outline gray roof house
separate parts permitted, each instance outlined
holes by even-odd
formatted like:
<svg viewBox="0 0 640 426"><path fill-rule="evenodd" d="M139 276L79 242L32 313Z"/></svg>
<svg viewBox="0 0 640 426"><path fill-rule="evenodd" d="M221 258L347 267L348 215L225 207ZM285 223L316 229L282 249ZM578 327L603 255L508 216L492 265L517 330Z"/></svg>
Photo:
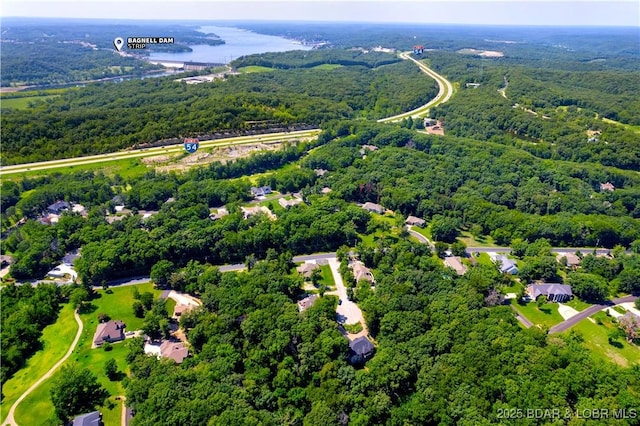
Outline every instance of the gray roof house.
<svg viewBox="0 0 640 426"><path fill-rule="evenodd" d="M378 204L369 202L367 202L362 205L362 208L370 212L374 212L380 214L384 214L386 210L384 207Z"/></svg>
<svg viewBox="0 0 640 426"><path fill-rule="evenodd" d="M67 211L70 209L70 205L68 202L64 201L57 201L47 207L47 211L54 214L59 214L63 211Z"/></svg>
<svg viewBox="0 0 640 426"><path fill-rule="evenodd" d="M496 255L494 261L494 262L499 265L500 272L507 273L514 275L518 273L518 269L515 262L504 255Z"/></svg>
<svg viewBox="0 0 640 426"><path fill-rule="evenodd" d="M536 299L541 296L546 296L549 301L561 302L569 300L573 295L571 286L557 283L548 283L544 284L532 284L527 287L527 292L532 299Z"/></svg>
<svg viewBox="0 0 640 426"><path fill-rule="evenodd" d="M409 215L411 216L408 216L405 222L408 225L423 227L425 226L426 222L425 220L414 216Z"/></svg>
<svg viewBox="0 0 640 426"><path fill-rule="evenodd" d="M103 426L104 424L102 420L102 414L98 411L83 414L75 417L73 421L73 426Z"/></svg>
<svg viewBox="0 0 640 426"><path fill-rule="evenodd" d="M314 270L320 267L318 264L312 263L304 263L302 264L296 268L297 271L305 277L305 279L310 279Z"/></svg>
<svg viewBox="0 0 640 426"><path fill-rule="evenodd" d="M349 342L349 345L351 353L349 360L351 364L360 364L370 359L374 352L375 348L369 339L365 336L361 336Z"/></svg>
<svg viewBox="0 0 640 426"><path fill-rule="evenodd" d="M251 187L251 192L254 197L258 197L265 196L272 193L272 190L270 186L263 186L261 187Z"/></svg>

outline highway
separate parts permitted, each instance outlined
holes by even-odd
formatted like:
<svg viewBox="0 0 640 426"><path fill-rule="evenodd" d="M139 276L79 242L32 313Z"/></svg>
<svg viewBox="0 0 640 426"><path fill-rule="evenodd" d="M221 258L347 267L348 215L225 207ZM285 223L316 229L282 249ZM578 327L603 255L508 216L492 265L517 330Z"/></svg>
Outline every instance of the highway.
<svg viewBox="0 0 640 426"><path fill-rule="evenodd" d="M0 177L12 174L18 174L33 171L54 169L121 160L125 159L140 158L170 154L185 153L183 144L173 144L160 147L156 147L71 158L14 165L0 167ZM315 138L321 132L320 128L300 131L272 133L268 134L244 136L204 141L200 141L200 148L220 147L236 145L263 143L276 143L297 140ZM422 63L411 57L410 52L404 52L399 55L401 59L413 61L425 74L436 80L439 86L439 93L428 103L416 109L394 116L377 120L381 123L396 122L408 117L417 117L426 114L430 108L448 101L453 93L453 86L449 81Z"/></svg>
<svg viewBox="0 0 640 426"><path fill-rule="evenodd" d="M28 171L43 170L98 163L134 158L138 158L161 155L176 153L185 153L183 143L135 150L122 151L104 154L24 164L0 167L0 176L11 174L23 173ZM240 145L262 143L266 144L311 138L315 138L320 133L320 129L307 130L235 137L221 139L202 141L200 143L200 148L221 147L236 145Z"/></svg>
<svg viewBox="0 0 640 426"><path fill-rule="evenodd" d="M435 80L439 87L439 93L430 102L420 107L410 111L390 117L376 120L381 123L397 122L409 117L415 118L423 116L427 114L430 108L446 102L450 99L453 94L453 86L448 80L428 67L423 63L415 59L411 56L411 52L404 52L399 55L402 59L412 61L426 74Z"/></svg>

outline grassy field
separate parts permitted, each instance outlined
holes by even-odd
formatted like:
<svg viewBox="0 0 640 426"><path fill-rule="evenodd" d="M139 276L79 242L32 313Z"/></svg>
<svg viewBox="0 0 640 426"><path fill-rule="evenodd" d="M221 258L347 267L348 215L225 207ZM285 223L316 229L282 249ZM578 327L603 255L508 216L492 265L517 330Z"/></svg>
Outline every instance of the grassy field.
<svg viewBox="0 0 640 426"><path fill-rule="evenodd" d="M92 301L93 308L88 313L80 314L85 328L76 349L65 365L75 365L79 368L88 368L98 379L111 395L109 399L110 403L100 408L106 426L120 426L121 404L114 398L119 395L123 395L124 391L120 381L109 381L104 372L105 363L111 358L115 359L118 366L119 371L125 372L127 368L126 359L127 350L125 343L114 343L110 352L100 348L91 349L91 345L98 322L97 315L102 312L108 314L111 318L124 321L128 331L140 329L144 320L134 316L132 306L134 285L133 286L115 287L106 291L100 290L96 293L100 296ZM16 421L22 425L38 425L47 424L49 419L55 415L50 399L50 389L60 373L56 373L52 378L41 385L21 403L16 411ZM147 283L135 286L141 294L149 290L157 298L162 291L154 289L152 283Z"/></svg>
<svg viewBox="0 0 640 426"><path fill-rule="evenodd" d="M497 247L491 236L483 236L476 239L468 232L463 231L458 239L460 241L464 243L468 247Z"/></svg>
<svg viewBox="0 0 640 426"><path fill-rule="evenodd" d="M331 70L344 67L342 66L344 65L336 64L322 64L311 68L311 69L318 70Z"/></svg>
<svg viewBox="0 0 640 426"><path fill-rule="evenodd" d="M247 73L266 72L270 72L274 71L274 68L267 67L261 66L248 66L244 67L238 68L239 73Z"/></svg>
<svg viewBox="0 0 640 426"><path fill-rule="evenodd" d="M4 385L2 389L4 397L1 407L1 418L4 419L13 403L38 379L44 375L55 363L62 358L69 348L77 331L78 327L73 314L73 307L69 304L63 306L56 322L44 329L42 338L43 348L27 361L26 366L20 370L9 380Z"/></svg>
<svg viewBox="0 0 640 426"><path fill-rule="evenodd" d="M545 303L542 307L538 307L536 302L530 302L523 305L512 300L512 305L527 319L536 325L551 327L565 320L562 317L558 312L558 305L555 303Z"/></svg>
<svg viewBox="0 0 640 426"><path fill-rule="evenodd" d="M612 321L612 319L602 312L600 312L592 317L600 320L603 324L597 324L588 319L583 320L571 329L579 332L584 338L584 345L590 349L595 359L599 361L602 360L613 362L624 367L635 365L640 365L640 347L628 343L625 338L621 337L609 344L608 333L617 327Z"/></svg>
<svg viewBox="0 0 640 426"><path fill-rule="evenodd" d="M107 175L111 176L118 174L124 178L129 178L139 176L149 171L149 168L138 158L128 158L128 159L100 162L74 166L68 166L64 165L59 167L41 170L33 170L22 173L10 174L3 176L3 179L12 180L23 180L27 178L50 175L56 173L67 174L82 171L100 171Z"/></svg>
<svg viewBox="0 0 640 426"><path fill-rule="evenodd" d="M31 107L31 103L42 101L60 96L58 95L46 95L42 96L34 96L24 97L5 99L4 98L0 100L0 107L4 108L19 109L27 109Z"/></svg>

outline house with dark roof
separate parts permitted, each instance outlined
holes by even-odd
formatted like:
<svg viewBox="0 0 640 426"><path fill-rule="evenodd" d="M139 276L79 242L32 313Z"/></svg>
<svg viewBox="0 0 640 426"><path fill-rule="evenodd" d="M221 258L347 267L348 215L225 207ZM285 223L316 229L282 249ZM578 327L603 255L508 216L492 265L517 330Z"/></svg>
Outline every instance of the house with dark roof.
<svg viewBox="0 0 640 426"><path fill-rule="evenodd" d="M270 186L263 186L261 187L251 187L251 194L255 197L263 197L267 195L272 193L272 190Z"/></svg>
<svg viewBox="0 0 640 426"><path fill-rule="evenodd" d="M68 211L71 207L69 203L65 201L60 201L60 200L52 204L47 207L47 211L50 213L59 215L60 214L64 211Z"/></svg>
<svg viewBox="0 0 640 426"><path fill-rule="evenodd" d="M107 342L111 343L124 340L125 338L125 325L122 321L116 320L110 320L110 321L103 323L98 324L97 328L95 333L93 342L95 347L101 346L103 343Z"/></svg>
<svg viewBox="0 0 640 426"><path fill-rule="evenodd" d="M354 365L361 364L365 362L372 357L375 350L375 348L371 341L365 336L361 336L349 342L350 352L349 362Z"/></svg>
<svg viewBox="0 0 640 426"><path fill-rule="evenodd" d="M102 413L98 411L83 414L75 417L73 421L73 426L103 426L104 424L102 420Z"/></svg>
<svg viewBox="0 0 640 426"><path fill-rule="evenodd" d="M526 290L528 295L534 300L541 296L545 296L548 301L563 302L568 300L573 297L571 286L557 283L547 283L543 284L533 284L528 286Z"/></svg>

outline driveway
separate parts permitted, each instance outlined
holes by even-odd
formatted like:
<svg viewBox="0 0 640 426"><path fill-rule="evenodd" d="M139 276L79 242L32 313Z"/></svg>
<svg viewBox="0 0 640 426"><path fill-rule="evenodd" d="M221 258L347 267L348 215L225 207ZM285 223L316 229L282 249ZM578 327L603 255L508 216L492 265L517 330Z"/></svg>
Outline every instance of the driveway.
<svg viewBox="0 0 640 426"><path fill-rule="evenodd" d="M342 302L342 303L338 305L336 310L338 322L342 324L353 324L362 323L364 327L364 319L361 311L357 304L347 299L347 291L339 271L340 262L334 257L327 260L331 269L336 286L336 293Z"/></svg>
<svg viewBox="0 0 640 426"><path fill-rule="evenodd" d="M631 302L634 302L639 296L627 296L625 297L611 300L604 303L591 306L565 321L550 328L549 334L559 333L567 330L582 320L591 316L600 311L613 306Z"/></svg>

